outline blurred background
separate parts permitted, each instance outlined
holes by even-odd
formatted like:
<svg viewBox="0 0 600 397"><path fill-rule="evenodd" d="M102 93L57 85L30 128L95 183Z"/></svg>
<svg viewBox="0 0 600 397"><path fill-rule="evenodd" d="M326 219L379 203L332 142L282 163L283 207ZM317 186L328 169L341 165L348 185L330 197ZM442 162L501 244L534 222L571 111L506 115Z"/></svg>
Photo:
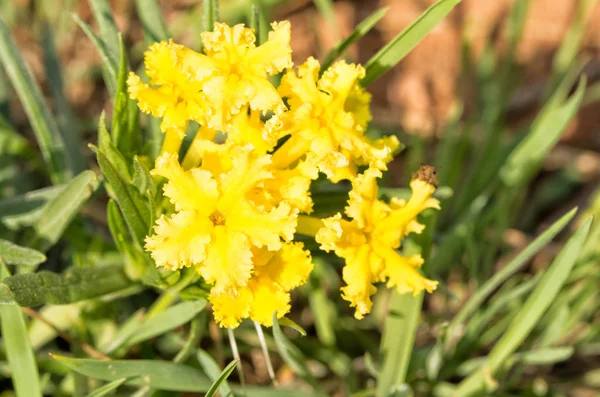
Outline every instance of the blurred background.
<svg viewBox="0 0 600 397"><path fill-rule="evenodd" d="M444 185L453 189L454 196L443 204L434 239L437 247L457 246L449 255L435 255L424 271L441 282L439 291L425 298L424 315L416 331L416 347L406 381L422 395L430 395L435 388L466 376L503 333L535 283L535 275L545 268L561 247L560 243L549 244L492 298L467 326L470 332L441 363L435 363L435 345L445 325L484 282L526 246L542 230L576 205L592 214L600 212L598 185L600 181L600 2L592 0L463 0L402 62L367 88L373 95L371 133L396 133L407 147L390 166L389 183L392 187L406 186L410 173L424 163L437 165ZM54 113L80 134L82 143L95 142L98 119L104 109L110 118L112 103L102 78L102 61L93 43L70 17L73 12L97 30L88 0L0 0L0 14L10 27L22 55L42 88ZM566 353L552 350L538 359L522 360L518 369L507 375L499 396L597 396L600 388L600 353L598 241L588 241L587 252L595 255L586 259L528 340L527 348L574 347ZM291 315L310 335L295 340L333 396L358 395L360 380L350 378L355 372L364 378L377 373L371 357L376 355L386 313L384 305L377 305L370 319L358 324L338 294L340 280L334 266L323 265L296 299L303 302L293 306L311 308ZM434 0L341 1L261 0L256 2L265 20L291 20L294 63L300 64L310 55L321 59L337 41L349 35L360 21L381 7L390 8L381 21L346 54L349 60L364 63L427 9ZM511 149L517 145L561 81L571 90L581 74L588 77L580 109L560 137L559 143L544 154L538 170L505 196L503 190L488 188L498 181L499 168ZM177 41L194 49L200 46L202 3L196 0L159 0L169 31ZM110 1L116 23L126 42L134 71L140 66L146 43L134 0ZM17 167L7 168L0 179L0 196L10 197L45 185L32 175L38 163L21 161ZM0 114L10 114L10 123L36 147L26 115L5 79L0 78ZM252 329L238 331L245 357L253 364L246 378L251 383L268 383L268 377ZM221 0L220 19L229 23L247 23L250 0ZM109 245L103 206L96 201L87 203L83 214L97 223L105 236L100 246ZM223 363L223 340L214 326L206 349L212 348L219 364ZM281 384L294 384L296 377L275 358ZM48 46L55 46L62 72L56 73L56 63L48 55ZM557 317L566 325L562 330L545 333ZM90 166L97 168L92 151L82 147ZM375 300L390 300L389 291L381 291ZM168 341L157 349L169 352ZM478 198L490 200L478 208ZM499 155L488 156L497 145ZM19 184L7 183L19 176ZM519 293L510 289L523 285Z"/></svg>

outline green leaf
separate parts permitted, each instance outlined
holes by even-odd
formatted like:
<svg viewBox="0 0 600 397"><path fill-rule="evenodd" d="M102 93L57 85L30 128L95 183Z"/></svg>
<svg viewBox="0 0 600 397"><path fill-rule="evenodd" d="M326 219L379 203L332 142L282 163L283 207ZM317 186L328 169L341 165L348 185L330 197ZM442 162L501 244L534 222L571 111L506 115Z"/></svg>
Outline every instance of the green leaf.
<svg viewBox="0 0 600 397"><path fill-rule="evenodd" d="M89 359L78 359L55 355L50 355L56 360L76 372L89 377L103 380L112 381L124 378L134 378L126 381L126 385L146 386L154 389L187 392L205 392L210 388L211 382L196 369L185 365L156 360L111 360L105 361Z"/></svg>
<svg viewBox="0 0 600 397"><path fill-rule="evenodd" d="M112 54L113 58L117 59L119 52L119 31L116 25L111 8L106 0L90 0L90 2L94 18L99 28L100 36L108 51Z"/></svg>
<svg viewBox="0 0 600 397"><path fill-rule="evenodd" d="M131 283L120 266L106 266L100 267L72 268L61 274L43 270L35 273L19 274L4 279L0 284L0 304L17 304L24 307L35 307L46 303L57 304L68 304L82 300L94 298L130 287Z"/></svg>
<svg viewBox="0 0 600 397"><path fill-rule="evenodd" d="M129 72L127 55L122 36L119 33L118 38L120 49L120 61L115 98L115 101L111 131L114 144L119 151L127 158L130 158L133 154L141 145L141 134L139 130L139 114L136 103L129 96L127 90L127 77ZM129 111L133 105L135 111Z"/></svg>
<svg viewBox="0 0 600 397"><path fill-rule="evenodd" d="M144 319L145 311L144 309L140 309L128 318L125 322L115 334L111 340L105 345L99 349L106 354L110 354L125 344L127 340L131 338L138 328L142 323Z"/></svg>
<svg viewBox="0 0 600 397"><path fill-rule="evenodd" d="M141 22L142 22L146 44L149 45L155 42L166 40L171 37L167 30L161 9L156 0L135 0L136 10Z"/></svg>
<svg viewBox="0 0 600 397"><path fill-rule="evenodd" d="M382 367L377 382L377 397L384 397L390 396L392 392L402 385L405 381L410 361L423 300L424 293L421 293L415 297L410 294L405 294L401 295L394 291L389 313L386 320L384 332L382 337L381 352L384 358Z"/></svg>
<svg viewBox="0 0 600 397"><path fill-rule="evenodd" d="M202 25L205 31L213 31L215 22L219 22L219 2L216 0L203 0L202 11Z"/></svg>
<svg viewBox="0 0 600 397"><path fill-rule="evenodd" d="M469 298L465 305L454 317L448 327L447 333L449 337L445 348L449 348L449 343L454 341L455 334L462 324L474 313L478 310L483 303L497 288L526 264L536 254L544 247L559 233L566 227L573 218L577 212L577 208L574 208L550 226L504 267L493 275L473 296Z"/></svg>
<svg viewBox="0 0 600 397"><path fill-rule="evenodd" d="M281 329L275 313L273 316L273 336L278 350L285 363L290 366L295 373L316 389L320 389L315 379L307 367L305 358L303 356L301 351L293 344L289 340L283 333Z"/></svg>
<svg viewBox="0 0 600 397"><path fill-rule="evenodd" d="M585 77L580 79L577 89L570 99L564 102L560 99L564 91L559 89L542 110L532 125L528 134L511 153L500 171L500 177L506 186L519 186L529 180L553 146L558 142L564 130L578 111L585 91L586 81Z"/></svg>
<svg viewBox="0 0 600 397"><path fill-rule="evenodd" d="M198 361L199 361L213 382L205 397L212 397L219 391L221 396L228 396L233 395L227 381L227 379L233 371L239 362L238 358L229 363L224 370L219 373L219 369L218 367L210 355L201 349L197 354ZM206 370L210 367L210 371Z"/></svg>
<svg viewBox="0 0 600 397"><path fill-rule="evenodd" d="M282 326L291 328L295 330L303 336L307 335L306 331L299 325L290 319L284 316L280 319L279 320L279 324Z"/></svg>
<svg viewBox="0 0 600 397"><path fill-rule="evenodd" d="M401 32L372 57L366 64L366 73L361 82L362 86L367 86L386 72L402 60L459 2L461 0L441 0L431 6L414 22Z"/></svg>
<svg viewBox="0 0 600 397"><path fill-rule="evenodd" d="M183 302L169 308L145 320L137 329L127 341L126 345L131 345L139 343L155 337L185 324L192 320L199 313L206 307L206 300Z"/></svg>
<svg viewBox="0 0 600 397"><path fill-rule="evenodd" d="M126 382L127 378L120 378L122 379L118 379L96 389L90 393L85 396L88 397L102 397L107 395L118 388L120 386Z"/></svg>
<svg viewBox="0 0 600 397"><path fill-rule="evenodd" d="M205 351L199 349L196 356L203 370L211 380L212 382L216 382L211 385L211 389L220 378L225 371L221 371L218 365L212 357ZM226 379L237 364L239 362L235 359L226 369L232 366L231 370L223 380L216 386L222 396L231 396L231 389Z"/></svg>
<svg viewBox="0 0 600 397"><path fill-rule="evenodd" d="M123 215L131 233L137 243L142 244L150 227L150 211L147 200L141 195L139 191L124 178L101 150L97 152L97 159L103 174L112 192L112 196L117 203Z"/></svg>
<svg viewBox="0 0 600 397"><path fill-rule="evenodd" d="M559 254L552 262L546 271L537 287L529 297L510 324L507 330L489 353L483 366L476 372L461 382L456 391L455 396L459 397L474 396L483 391L485 386L486 372L493 377L497 370L501 368L506 359L512 354L526 338L555 299L568 277L577 260L580 251L584 244L592 223L592 218L589 218L575 233L567 242Z"/></svg>
<svg viewBox="0 0 600 397"><path fill-rule="evenodd" d="M89 25L75 14L72 14L73 19L80 27L92 42L98 51L103 62L103 74L104 80L111 95L113 98L116 91L116 84L118 77L118 63L115 55L110 52L103 41L96 35Z"/></svg>
<svg viewBox="0 0 600 397"><path fill-rule="evenodd" d="M356 42L370 31L385 15L390 8L386 7L376 11L360 22L349 36L336 44L335 47L330 50L325 57L321 65L320 74L321 74L338 58L343 55L347 48Z"/></svg>
<svg viewBox="0 0 600 397"><path fill-rule="evenodd" d="M0 200L0 222L10 229L15 230L32 225L44 214L43 209L46 203L59 195L64 189L66 185L58 185L32 191L6 200Z"/></svg>
<svg viewBox="0 0 600 397"><path fill-rule="evenodd" d="M40 90L17 48L5 23L0 18L0 60L20 99L36 137L51 179L54 184L64 183L74 175L71 168L71 163L63 138L55 121L52 117Z"/></svg>
<svg viewBox="0 0 600 397"><path fill-rule="evenodd" d="M45 204L42 210L42 215L33 226L33 236L30 237L28 245L40 251L44 252L52 246L59 240L67 226L79 211L84 202L89 198L98 185L98 180L94 172L89 170L83 172L70 181L64 189L53 199Z"/></svg>
<svg viewBox="0 0 600 397"><path fill-rule="evenodd" d="M131 175L130 168L122 153L117 148L114 144L111 136L106 127L105 120L105 113L102 112L99 120L98 129L98 138L99 148L122 177L129 182L131 179ZM97 152L97 148L92 145L88 146L95 152Z"/></svg>
<svg viewBox="0 0 600 397"><path fill-rule="evenodd" d="M22 247L12 243L12 242L0 239L0 260L3 260L6 264L13 265L26 265L35 266L45 261L46 259L45 255L38 251L28 248Z"/></svg>
<svg viewBox="0 0 600 397"><path fill-rule="evenodd" d="M13 384L17 397L41 397L42 395L37 365L33 351L28 336L24 317L20 308L16 306L6 305L0 305L0 317L2 338L6 355L11 371ZM0 260L0 278L3 279L11 275L1 258Z"/></svg>
<svg viewBox="0 0 600 397"><path fill-rule="evenodd" d="M74 116L64 90L64 81L59 58L55 45L52 30L48 24L44 22L42 35L44 54L44 61L47 77L47 81L50 86L55 105L57 115L56 120L65 145L65 149L71 162L71 168L74 174L82 172L88 167L82 149L81 133Z"/></svg>

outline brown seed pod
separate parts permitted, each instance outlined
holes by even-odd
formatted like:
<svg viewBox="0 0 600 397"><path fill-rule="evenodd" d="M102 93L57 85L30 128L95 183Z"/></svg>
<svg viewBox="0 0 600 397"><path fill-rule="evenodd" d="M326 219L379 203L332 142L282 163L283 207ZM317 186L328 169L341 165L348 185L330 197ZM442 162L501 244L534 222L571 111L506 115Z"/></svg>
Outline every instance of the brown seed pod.
<svg viewBox="0 0 600 397"><path fill-rule="evenodd" d="M418 179L426 182L436 187L438 186L438 181L437 170L432 166L426 165L422 165L417 171L412 173L412 179Z"/></svg>

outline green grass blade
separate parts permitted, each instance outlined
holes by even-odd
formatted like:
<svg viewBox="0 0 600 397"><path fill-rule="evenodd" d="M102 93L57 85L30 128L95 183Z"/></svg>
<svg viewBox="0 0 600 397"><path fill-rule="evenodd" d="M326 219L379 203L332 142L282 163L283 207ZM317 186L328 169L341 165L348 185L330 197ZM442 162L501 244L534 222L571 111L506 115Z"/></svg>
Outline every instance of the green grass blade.
<svg viewBox="0 0 600 397"><path fill-rule="evenodd" d="M549 266L537 287L529 297L509 326L507 330L493 348L487 357L484 365L477 371L461 382L455 393L455 397L464 397L476 395L484 390L486 371L493 377L494 373L500 368L508 357L512 355L533 329L539 320L553 302L567 279L578 258L580 251L584 244L592 223L592 218L589 218L575 233L567 242L559 254Z"/></svg>
<svg viewBox="0 0 600 397"><path fill-rule="evenodd" d="M447 333L449 336L447 340L446 348L449 348L449 344L455 337L455 333L466 320L477 311L485 300L503 283L514 274L555 237L559 233L563 230L574 217L578 208L574 208L555 222L541 234L503 268L492 276L467 302L465 306L455 315L448 327Z"/></svg>
<svg viewBox="0 0 600 397"><path fill-rule="evenodd" d="M156 0L136 0L135 2L137 14L142 22L146 44L150 45L155 42L166 40L171 37L166 27L162 12Z"/></svg>
<svg viewBox="0 0 600 397"><path fill-rule="evenodd" d="M46 256L40 252L29 248L19 246L7 240L0 239L0 260L3 260L6 264L13 265L25 265L34 266L46 261Z"/></svg>
<svg viewBox="0 0 600 397"><path fill-rule="evenodd" d="M41 397L42 395L38 370L33 350L29 341L24 317L19 307L15 305L0 305L0 327L6 356L11 369L13 384L17 397ZM0 280L10 276L10 274L4 262L0 259Z"/></svg>
<svg viewBox="0 0 600 397"><path fill-rule="evenodd" d="M219 22L219 2L216 0L203 0L202 7L202 25L205 31L213 31L215 22Z"/></svg>
<svg viewBox="0 0 600 397"><path fill-rule="evenodd" d="M361 81L362 86L367 86L397 64L457 5L461 0L440 0L425 11L422 15L387 44L368 61L366 65L366 75Z"/></svg>
<svg viewBox="0 0 600 397"><path fill-rule="evenodd" d="M199 313L206 307L206 300L182 302L159 313L149 318L139 325L139 326L125 344L132 345L148 340L185 324L192 320Z"/></svg>
<svg viewBox="0 0 600 397"><path fill-rule="evenodd" d="M295 373L316 389L319 389L318 384L306 365L306 361L301 352L283 333L278 322L275 314L273 315L273 336L278 350L281 356L286 363Z"/></svg>
<svg viewBox="0 0 600 397"><path fill-rule="evenodd" d="M207 375L213 382L217 381L223 373L215 361L210 354L203 350L198 350L196 356L203 370ZM225 377L220 383L220 387L217 388L222 396L227 396L231 395L231 389ZM238 362L239 361L235 360L228 365L236 364L236 365L233 365L232 370L234 369ZM211 389L214 384L211 386Z"/></svg>
<svg viewBox="0 0 600 397"><path fill-rule="evenodd" d="M71 162L57 124L52 117L39 88L18 50L5 23L0 18L0 61L19 97L33 129L52 182L56 184L66 182L72 177Z"/></svg>
<svg viewBox="0 0 600 397"><path fill-rule="evenodd" d="M73 267L61 274L43 270L35 273L19 274L6 278L0 282L0 304L17 304L24 307L33 307L48 303L63 305L94 298L125 289L132 285L131 281L127 278L120 266L113 265L101 267Z"/></svg>
<svg viewBox="0 0 600 397"><path fill-rule="evenodd" d="M55 104L59 129L64 141L65 147L69 157L72 171L76 174L81 172L87 168L86 160L82 153L82 147L81 134L74 116L64 91L64 81L59 58L55 45L53 33L48 24L44 23L43 28L43 34L42 38L44 51L44 62L46 69L48 83L50 87Z"/></svg>
<svg viewBox="0 0 600 397"><path fill-rule="evenodd" d="M228 385L226 381L235 368L240 360L236 359L226 366L226 367L214 381L207 393L205 397L214 397L218 390L220 391L220 395L225 396L231 395L231 390ZM203 351L199 353L206 353Z"/></svg>
<svg viewBox="0 0 600 397"><path fill-rule="evenodd" d="M105 44L94 32L88 24L75 14L72 15L74 20L80 27L92 42L98 51L103 62L103 74L104 80L111 95L113 98L116 91L116 84L118 77L118 62L116 56L109 51Z"/></svg>
<svg viewBox="0 0 600 397"><path fill-rule="evenodd" d="M187 392L206 392L211 386L210 380L203 375L196 369L188 366L160 360L110 360L106 361L100 360L71 358L57 355L51 355L55 360L76 372L89 377L109 381L113 381L124 378L128 378L125 384L139 386L147 386L154 389Z"/></svg>
<svg viewBox="0 0 600 397"><path fill-rule="evenodd" d="M100 36L107 49L115 59L118 59L119 53L119 31L116 25L111 8L106 0L90 0L92 11L100 32Z"/></svg>
<svg viewBox="0 0 600 397"><path fill-rule="evenodd" d="M531 126L531 130L528 134L511 153L506 162L500 170L500 176L505 185L512 186L517 186L526 182L538 168L550 150L558 141L564 130L578 111L585 91L586 79L582 78L579 82L577 89L571 98L562 103L560 99L564 91L559 89L549 101L538 117Z"/></svg>
<svg viewBox="0 0 600 397"><path fill-rule="evenodd" d="M47 203L43 209L43 214L33 226L33 235L30 237L28 245L40 251L44 252L56 243L61 238L62 234L71 221L79 211L84 202L89 198L98 185L98 180L95 173L91 171L84 171L72 180L59 195Z"/></svg>
<svg viewBox="0 0 600 397"><path fill-rule="evenodd" d="M393 391L405 382L412 351L423 300L424 294L422 293L415 297L409 294L405 294L401 295L394 291L390 308L390 312L386 320L385 328L382 340L381 352L383 356L383 363L377 383L376 397L382 397L394 396Z"/></svg>
<svg viewBox="0 0 600 397"><path fill-rule="evenodd" d="M575 12L574 18L566 34L563 39L560 47L556 53L553 62L553 68L551 80L547 92L552 93L555 88L574 62L579 53L584 36L587 23L593 14L593 9L599 0L579 0Z"/></svg>
<svg viewBox="0 0 600 397"><path fill-rule="evenodd" d="M387 6L374 12L359 23L351 34L346 38L337 43L335 47L330 50L325 57L322 63L320 71L321 74L338 58L343 55L347 48L356 42L370 31L385 15L389 9Z"/></svg>
<svg viewBox="0 0 600 397"><path fill-rule="evenodd" d="M115 390L120 386L126 382L127 378L121 378L123 379L118 379L96 389L85 396L88 397L102 397L111 394L111 392Z"/></svg>

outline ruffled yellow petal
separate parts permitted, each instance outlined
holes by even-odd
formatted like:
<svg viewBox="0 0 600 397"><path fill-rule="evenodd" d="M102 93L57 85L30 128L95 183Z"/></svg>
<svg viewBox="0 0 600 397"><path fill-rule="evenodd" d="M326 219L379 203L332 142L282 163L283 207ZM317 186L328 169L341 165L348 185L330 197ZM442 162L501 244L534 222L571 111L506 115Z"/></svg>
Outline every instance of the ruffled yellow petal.
<svg viewBox="0 0 600 397"><path fill-rule="evenodd" d="M309 251L303 249L304 247L301 242L283 244L282 249L265 264L256 268L256 274L262 277L266 277L279 285L287 292L305 283L313 268L312 258Z"/></svg>
<svg viewBox="0 0 600 397"><path fill-rule="evenodd" d="M253 302L252 302L249 316L252 320L269 327L273 325L273 314L277 311L277 318L281 318L290 311L290 295L286 292L277 284L266 278L259 277L250 281L249 288L252 292L253 296Z"/></svg>
<svg viewBox="0 0 600 397"><path fill-rule="evenodd" d="M386 165L399 145L396 137L384 138L373 142L365 136L366 125L371 118L369 108L370 95L359 85L359 80L363 77L365 72L362 66L339 61L326 70L319 79L318 76L320 67L318 61L310 57L305 64L299 67L297 75L290 69L283 78L279 90L281 95L287 97L290 108L282 117L282 123L286 132L292 136L274 155L274 163L283 168L289 165L305 154L307 160L316 166L334 183L344 179L352 179L357 175L358 166L365 165L382 170L386 170Z"/></svg>
<svg viewBox="0 0 600 397"><path fill-rule="evenodd" d="M293 66L291 57L292 51L290 44L291 40L291 26L288 20L281 22L275 22L271 24L273 30L269 32L267 41L258 47L249 50L246 60L252 65L256 74L260 73L264 70L268 75L273 75Z"/></svg>
<svg viewBox="0 0 600 397"><path fill-rule="evenodd" d="M204 67L204 73L197 73L190 69L190 59L197 59L203 56L189 49L170 40L168 43L164 41L153 44L145 53L146 74L150 77L150 84L143 83L133 72L128 77L128 91L132 99L136 99L141 110L156 117L164 117L161 126L162 131L172 130L183 136L188 122L192 120L201 121L205 118L206 99L202 91L203 79L212 72Z"/></svg>
<svg viewBox="0 0 600 397"><path fill-rule="evenodd" d="M246 235L242 233L228 230L228 226L222 225L214 226L211 243L207 248L206 260L197 268L201 275L209 284L213 284L212 291L217 294L224 294L222 293L234 294L242 287L246 286L251 274L253 268L251 246Z"/></svg>
<svg viewBox="0 0 600 397"><path fill-rule="evenodd" d="M370 312L372 305L371 295L375 293L377 289L373 285L373 277L370 270L369 260L370 254L370 247L367 245L361 245L356 248L354 255L348 257L342 273L344 282L348 285L341 288L342 294L342 298L350 302L350 306L355 308L355 318L362 319L364 315Z"/></svg>
<svg viewBox="0 0 600 397"><path fill-rule="evenodd" d="M240 25L230 27L222 23L216 23L214 31L201 33L207 56L213 61L217 69L206 81L203 86L204 94L209 98L208 125L213 128L227 132L232 128L232 119L241 112L242 108L249 105L251 109L263 112L270 110L280 113L285 109L283 102L276 89L268 80L268 76L277 73L287 67L291 67L290 30L288 22L273 25L274 31L270 33L268 41L259 47L255 47L255 36L253 30Z"/></svg>
<svg viewBox="0 0 600 397"><path fill-rule="evenodd" d="M404 257L391 250L387 255L383 272L383 276L387 279L387 287L396 289L401 294L411 292L416 296L424 290L430 293L437 288L438 282L427 279L420 275L416 269L422 265L424 259L419 255L414 255L410 257Z"/></svg>
<svg viewBox="0 0 600 397"><path fill-rule="evenodd" d="M253 297L251 290L247 287L239 290L237 295L223 294L217 294L212 290L209 296L209 300L213 307L213 313L215 320L219 326L227 328L236 328L244 318L249 318Z"/></svg>
<svg viewBox="0 0 600 397"><path fill-rule="evenodd" d="M219 193L216 180L210 172L195 168L186 171L182 168L177 160L177 154L169 153L165 153L157 158L155 167L151 172L152 175L161 175L169 180L163 187L164 194L175 206L176 210L191 209L195 209L206 216L210 215L214 210ZM202 205L197 205L200 201Z"/></svg>
<svg viewBox="0 0 600 397"><path fill-rule="evenodd" d="M149 251L157 266L163 267L169 270L176 270L184 267L195 266L203 262L206 257L207 244L211 243L211 233L213 226L205 217L199 216L195 211L182 211L169 216L162 216L158 219L154 228L155 234L146 238L145 243L146 250Z"/></svg>

